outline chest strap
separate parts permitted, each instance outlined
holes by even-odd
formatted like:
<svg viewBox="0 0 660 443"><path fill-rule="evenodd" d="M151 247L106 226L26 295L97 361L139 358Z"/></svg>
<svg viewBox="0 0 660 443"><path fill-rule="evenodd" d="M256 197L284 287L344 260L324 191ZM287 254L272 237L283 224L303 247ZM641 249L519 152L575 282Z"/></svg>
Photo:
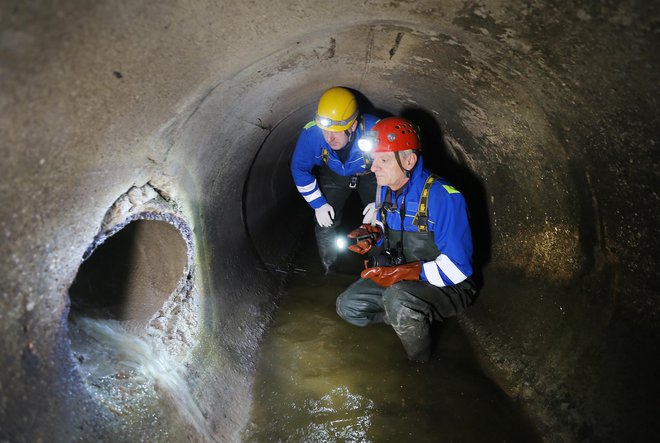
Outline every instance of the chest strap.
<svg viewBox="0 0 660 443"><path fill-rule="evenodd" d="M434 181L439 177L431 173L427 179L421 193L417 212L413 220L412 224L417 227L419 232L428 232L428 199L431 187Z"/></svg>

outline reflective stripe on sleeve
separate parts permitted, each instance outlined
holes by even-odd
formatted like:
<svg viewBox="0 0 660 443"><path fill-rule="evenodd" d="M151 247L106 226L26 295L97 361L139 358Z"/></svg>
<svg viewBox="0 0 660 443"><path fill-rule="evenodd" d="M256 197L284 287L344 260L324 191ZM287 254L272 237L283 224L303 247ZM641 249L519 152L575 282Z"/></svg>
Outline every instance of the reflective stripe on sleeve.
<svg viewBox="0 0 660 443"><path fill-rule="evenodd" d="M317 182L315 179L313 182L307 185L303 186L297 186L298 191L301 193L305 193L309 192L313 190L317 187Z"/></svg>
<svg viewBox="0 0 660 443"><path fill-rule="evenodd" d="M433 261L423 263L424 272L428 280L432 285L440 287L446 286L439 273L437 262Z"/></svg>
<svg viewBox="0 0 660 443"><path fill-rule="evenodd" d="M427 262L423 265L425 274L429 282L434 285L440 287L447 286L440 274L439 269L453 284L457 284L463 281L467 278L451 260L448 256L441 254L435 261Z"/></svg>
<svg viewBox="0 0 660 443"><path fill-rule="evenodd" d="M319 188L316 191L312 193L307 195L303 195L304 198L308 203L320 197L322 197L322 194Z"/></svg>
<svg viewBox="0 0 660 443"><path fill-rule="evenodd" d="M467 278L460 270L450 259L447 255L441 254L436 260L436 262L444 274L451 280L453 284L457 284L463 281Z"/></svg>

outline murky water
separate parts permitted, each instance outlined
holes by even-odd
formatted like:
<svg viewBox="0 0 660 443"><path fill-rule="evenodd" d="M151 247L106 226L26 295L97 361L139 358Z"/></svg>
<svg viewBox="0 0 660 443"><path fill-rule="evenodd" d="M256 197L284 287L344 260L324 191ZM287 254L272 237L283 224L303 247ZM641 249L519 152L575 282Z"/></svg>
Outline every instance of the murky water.
<svg viewBox="0 0 660 443"><path fill-rule="evenodd" d="M425 442L531 442L540 440L514 403L482 372L455 318L435 329L436 342L432 360L425 364L409 362L395 333L388 325L375 325L364 328L353 326L340 319L335 312L335 299L340 292L357 278L358 267L355 262L344 260L341 274L326 278L321 275L315 248L310 247L300 253L294 265L308 271L292 276L277 316L265 338L255 383L253 412L243 440L253 442L402 442L406 441Z"/></svg>

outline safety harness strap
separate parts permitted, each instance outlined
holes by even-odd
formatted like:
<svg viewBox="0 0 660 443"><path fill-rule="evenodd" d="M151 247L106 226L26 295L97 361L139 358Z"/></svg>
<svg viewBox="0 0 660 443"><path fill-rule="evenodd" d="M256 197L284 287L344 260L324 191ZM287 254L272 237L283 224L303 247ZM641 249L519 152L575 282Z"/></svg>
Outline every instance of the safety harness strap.
<svg viewBox="0 0 660 443"><path fill-rule="evenodd" d="M428 199L431 187L434 181L439 178L435 174L431 174L427 179L424 186L421 194L417 212L413 220L412 224L417 227L419 232L428 232L428 225L427 227L428 220Z"/></svg>

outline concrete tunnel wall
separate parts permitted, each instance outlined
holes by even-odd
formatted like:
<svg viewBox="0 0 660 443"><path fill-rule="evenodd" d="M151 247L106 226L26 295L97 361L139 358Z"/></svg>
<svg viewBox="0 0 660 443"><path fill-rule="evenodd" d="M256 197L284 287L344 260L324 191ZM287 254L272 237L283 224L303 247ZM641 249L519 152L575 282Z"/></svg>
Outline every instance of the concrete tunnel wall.
<svg viewBox="0 0 660 443"><path fill-rule="evenodd" d="M427 156L464 191L473 214L478 264L484 268L484 291L462 320L492 377L526 409L547 441L642 439L653 434L659 328L657 151L658 115L657 5L640 2L367 1L357 2L109 2L94 5L75 0L54 2L4 2L0 9L0 125L2 136L2 264L0 438L12 441L133 440L148 434L158 441L187 435L196 440L237 441L249 415L251 381L261 338L275 309L279 269L284 269L302 224L309 217L288 176L288 160L299 129L311 117L317 97L327 86L342 85L356 90L375 111L406 115L422 125ZM187 367L187 383L205 421L201 429L156 410L117 415L87 390L70 349L67 327L68 292L86 251L114 225L106 223L123 208L120 219L153 217L170 220L160 205L140 209L127 195L148 185L188 226L195 302L199 304L196 338ZM279 223L287 209L294 215Z"/></svg>

